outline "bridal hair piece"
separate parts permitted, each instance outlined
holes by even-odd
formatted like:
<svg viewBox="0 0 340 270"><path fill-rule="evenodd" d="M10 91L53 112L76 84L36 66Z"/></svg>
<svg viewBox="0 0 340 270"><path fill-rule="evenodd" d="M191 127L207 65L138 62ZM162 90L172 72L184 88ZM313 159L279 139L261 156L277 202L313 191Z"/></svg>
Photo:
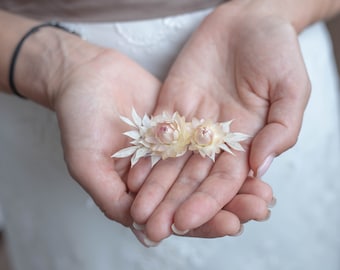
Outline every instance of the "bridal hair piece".
<svg viewBox="0 0 340 270"><path fill-rule="evenodd" d="M14 94L21 98L26 99L17 89L15 85L14 78L14 73L17 59L22 46L27 38L38 31L42 28L47 27L52 27L80 36L78 33L70 29L69 29L58 22L52 21L40 24L33 27L28 31L25 34L18 43L13 52L10 64L9 73L9 85L12 92Z"/></svg>
<svg viewBox="0 0 340 270"><path fill-rule="evenodd" d="M140 158L147 157L151 157L151 163L153 167L158 161L182 156L188 151L200 154L203 158L207 157L214 161L216 155L223 151L233 154L232 150L241 151L245 151L240 142L250 138L250 136L239 132L231 132L230 127L233 121L223 122L214 122L208 119L199 119L193 118L191 122L186 122L184 117L177 112L170 114L166 112L155 116L150 117L146 114L141 118L133 108L131 118L120 116L121 120L133 128L132 130L122 133L132 139L130 143L132 146L122 149L111 156L113 158L125 158L131 156L131 168L138 162Z"/></svg>

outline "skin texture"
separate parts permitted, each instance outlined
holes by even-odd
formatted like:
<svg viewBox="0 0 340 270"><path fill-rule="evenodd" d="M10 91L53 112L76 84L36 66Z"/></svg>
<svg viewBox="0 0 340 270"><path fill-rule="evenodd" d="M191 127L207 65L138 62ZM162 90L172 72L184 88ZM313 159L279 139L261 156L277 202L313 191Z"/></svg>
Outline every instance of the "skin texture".
<svg viewBox="0 0 340 270"><path fill-rule="evenodd" d="M123 133L127 127L119 120L119 115L128 115L132 107L139 111L151 113L155 105L161 84L152 76L125 57L110 50L104 50L89 61L72 70L58 88L65 91L59 91L55 99L54 107L58 116L66 162L72 175L79 183L93 198L97 204L108 218L115 220L127 226L131 226L132 220L130 216L130 210L135 194L131 193L126 184L130 165L129 159L111 160L110 155L128 143ZM251 219L265 219L268 214L267 204L272 200L272 192L270 187L259 180L250 179L248 184L244 186L244 191L239 192L241 196L235 199L239 202L226 207L229 211L222 209L217 217L221 221L223 216L225 224L230 219L234 220L231 226L221 229L223 223L213 220L193 232L192 236L206 237L236 234L240 229L240 222L245 222ZM92 70L96 70L96 76L89 76ZM136 94L136 89L143 92L142 96ZM84 82L83 77L91 78ZM131 76L137 80L130 80ZM260 206L255 209L254 204ZM238 214L242 217L240 221Z"/></svg>
<svg viewBox="0 0 340 270"><path fill-rule="evenodd" d="M128 141L126 137L121 135L127 127L119 120L119 115L129 115L133 106L138 111L151 114L155 108L161 85L156 78L125 56L114 50L101 48L88 43L75 36L53 28L44 28L28 38L21 50L17 62L15 73L15 83L21 94L33 101L47 107L56 112L60 129L65 160L71 175L90 195L99 207L108 218L130 227L133 221L130 214L130 209L135 196L127 187L127 177L130 167L129 159L115 160L110 157L113 153L127 145ZM238 213L242 216L241 221L245 222L252 219L261 219L267 216L268 210L266 206L272 198L272 190L268 185L257 179L252 179L245 187L237 201L242 203L226 206L238 226L225 229L224 234L233 234L239 230L239 224ZM0 12L0 18L6 21L12 21L17 23L17 32L1 30L3 35L13 35L4 39L12 42L12 44L2 44L2 49L7 50L6 55L10 55L13 47L28 29L40 23L6 13ZM221 234L215 228L217 223L213 221L191 233L192 236L207 237ZM9 58L2 58L0 66L4 72L9 64ZM10 91L5 76L0 79L2 89ZM140 232L133 230L138 238L144 243L145 236ZM255 202L263 206L252 212L252 204ZM244 213L240 212L245 209L249 209ZM238 205L243 205L243 209ZM219 222L220 226L224 224Z"/></svg>
<svg viewBox="0 0 340 270"><path fill-rule="evenodd" d="M131 226L133 221L146 225L142 231L133 230L143 243L158 242L172 234L170 228L172 223L181 231L189 230L186 235L198 237L215 237L237 234L240 230L240 224L252 219L261 220L268 218L268 205L272 199L272 189L258 179L247 176L251 170L256 175L267 157L279 155L294 144L297 138L310 89L308 78L297 41L297 32L316 20L330 16L340 9L339 1L301 1L235 0L222 5L207 18L192 36L174 63L163 85L151 75L119 52L94 46L74 36L55 29L45 29L35 34L25 43L17 61L15 80L19 92L31 100L55 111L58 118L66 162L71 175L91 196L107 217L126 226ZM120 135L127 129L119 119L119 115L129 115L132 107L141 113L158 113L164 110L180 112L189 119L194 116L220 121L235 119L231 129L249 134L254 137L243 144L247 152L237 152L236 157L226 153L220 154L215 163L195 155L186 155L180 158L160 162L151 170L148 160L143 160L130 171L129 159L111 160L110 155L128 144L126 137ZM0 58L0 88L10 93L7 80L10 57L14 47L26 31L39 23L0 11L0 35L3 39L0 49L4 57Z"/></svg>

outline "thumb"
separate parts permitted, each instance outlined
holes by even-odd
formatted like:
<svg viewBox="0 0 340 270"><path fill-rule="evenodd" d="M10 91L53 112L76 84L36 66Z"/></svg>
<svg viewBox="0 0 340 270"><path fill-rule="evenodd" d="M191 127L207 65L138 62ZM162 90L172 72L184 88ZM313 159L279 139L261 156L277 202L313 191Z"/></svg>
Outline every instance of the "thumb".
<svg viewBox="0 0 340 270"><path fill-rule="evenodd" d="M304 111L310 94L310 82L306 74L306 79L300 84L294 82L282 84L274 90L270 102L268 117L266 125L257 133L253 140L250 151L250 167L256 177L261 177L266 172L274 158L290 148L297 142L302 123Z"/></svg>

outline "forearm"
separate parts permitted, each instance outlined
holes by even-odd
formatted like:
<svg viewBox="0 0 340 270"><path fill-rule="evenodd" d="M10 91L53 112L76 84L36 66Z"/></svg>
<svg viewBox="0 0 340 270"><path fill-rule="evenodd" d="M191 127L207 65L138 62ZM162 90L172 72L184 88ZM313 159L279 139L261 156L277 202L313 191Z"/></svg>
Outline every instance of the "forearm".
<svg viewBox="0 0 340 270"><path fill-rule="evenodd" d="M83 49L85 42L76 36L52 27L44 27L39 30L28 37L21 48L17 58L14 73L14 81L17 89L23 96L47 107L53 107L52 100L60 85L62 78L65 77L75 64L82 61L91 55L91 51ZM0 47L0 91L11 92L9 84L9 68L13 52L18 43L25 33L35 26L42 22L32 20L11 14L6 12L0 11L0 36L1 40Z"/></svg>

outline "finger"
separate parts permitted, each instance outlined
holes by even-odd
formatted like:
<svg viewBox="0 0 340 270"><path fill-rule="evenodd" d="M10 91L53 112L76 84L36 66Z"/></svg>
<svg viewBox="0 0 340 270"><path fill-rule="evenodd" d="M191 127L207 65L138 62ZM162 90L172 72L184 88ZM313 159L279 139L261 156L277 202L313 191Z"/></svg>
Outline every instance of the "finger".
<svg viewBox="0 0 340 270"><path fill-rule="evenodd" d="M73 151L73 153L67 155L67 162L69 169L71 175L88 193L93 199L96 204L109 219L114 220L126 226L130 226L132 222L129 211L132 204L133 198L128 194L126 186L116 171L113 163L109 156L110 155L104 155L89 153L85 151Z"/></svg>
<svg viewBox="0 0 340 270"><path fill-rule="evenodd" d="M145 224L147 220L152 213L158 205L163 199L174 182L177 178L184 165L190 155L189 153L181 157L176 158L172 158L159 162L153 169L148 176L143 185L137 194L135 199L131 207L130 213L135 222L139 224Z"/></svg>
<svg viewBox="0 0 340 270"><path fill-rule="evenodd" d="M274 157L279 155L291 147L296 143L301 126L304 112L310 93L310 83L306 74L306 76L302 83L296 83L302 80L295 80L293 78L282 83L275 90L271 101L267 123L263 129L259 131L253 140L250 153L250 167L255 172L255 176L260 177L265 173Z"/></svg>
<svg viewBox="0 0 340 270"><path fill-rule="evenodd" d="M127 180L127 185L130 191L136 193L138 192L145 181L152 168L151 167L151 162L150 158L144 158L139 160L137 164L130 169Z"/></svg>
<svg viewBox="0 0 340 270"><path fill-rule="evenodd" d="M247 154L243 152L234 156L227 153L222 153L217 160L209 175L200 186L177 210L174 217L174 222L179 230L183 231L196 228L207 222L217 214L219 210L227 204L237 193L247 176L247 172L249 171L247 160Z"/></svg>
<svg viewBox="0 0 340 270"><path fill-rule="evenodd" d="M206 177L211 169L212 164L211 160L202 158L200 155L192 155L186 164L183 170L180 174L168 193L149 218L145 227L148 237L154 241L158 242L172 234L171 227L173 221L173 217L176 210L197 188Z"/></svg>
<svg viewBox="0 0 340 270"><path fill-rule="evenodd" d="M232 236L236 236L241 234L243 230L243 226L241 224L251 220L263 221L268 219L270 216L270 210L268 210L266 202L260 198L253 195L242 194L240 195L236 195L230 203L216 214L213 218L206 223L195 229L188 231L182 231L178 230L175 225L174 232L181 235L204 238L222 237L227 235Z"/></svg>
<svg viewBox="0 0 340 270"><path fill-rule="evenodd" d="M132 227L130 228L132 232L140 243L146 247L155 247L161 242L155 242L150 240L146 235L143 230L136 229Z"/></svg>
<svg viewBox="0 0 340 270"><path fill-rule="evenodd" d="M204 238L214 238L228 236L235 236L241 234L243 230L243 226L242 226L238 217L234 214L225 210L220 210L211 220L195 229L193 229L186 233L185 236Z"/></svg>
<svg viewBox="0 0 340 270"><path fill-rule="evenodd" d="M266 202L269 207L273 202L273 200L275 200L273 196L273 191L270 185L257 178L249 177L248 176L246 180L243 184L238 193L239 194L248 194L256 196L260 198Z"/></svg>
<svg viewBox="0 0 340 270"><path fill-rule="evenodd" d="M240 234L242 232L242 228L241 224L251 220L263 221L269 219L271 211L267 207L267 203L262 199L254 195L242 194L235 196L229 204L228 204L221 210L210 220L206 223L195 229L188 231L179 231L175 225L174 232L179 235L183 235L203 238L222 237L227 235L231 235L235 236Z"/></svg>
<svg viewBox="0 0 340 270"><path fill-rule="evenodd" d="M234 197L223 209L228 211L234 214L239 218L241 223L247 222L251 220L263 221L268 219L270 215L270 210L269 210L266 202L262 199L254 195L244 194L239 194Z"/></svg>

